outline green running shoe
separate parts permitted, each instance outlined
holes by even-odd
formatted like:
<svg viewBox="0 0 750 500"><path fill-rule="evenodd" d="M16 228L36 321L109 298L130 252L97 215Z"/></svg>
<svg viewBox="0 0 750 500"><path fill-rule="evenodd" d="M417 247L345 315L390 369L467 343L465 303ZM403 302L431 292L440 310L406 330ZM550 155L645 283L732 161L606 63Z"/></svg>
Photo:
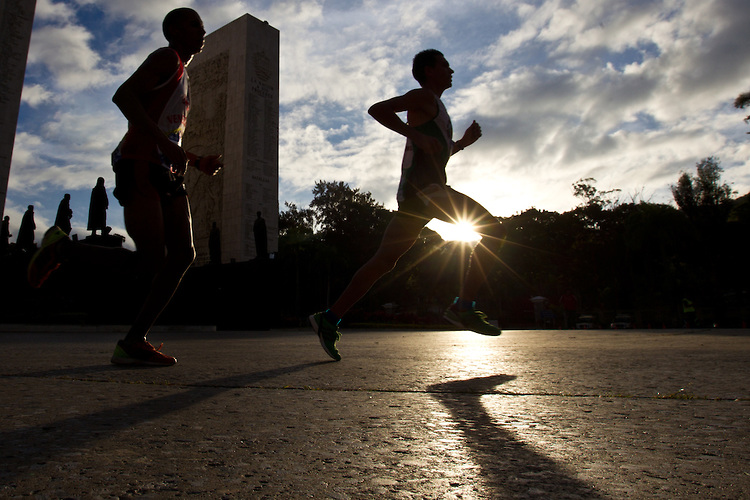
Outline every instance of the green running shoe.
<svg viewBox="0 0 750 500"><path fill-rule="evenodd" d="M447 309L444 314L444 318L451 323L459 328L472 331L484 335L493 336L497 336L501 334L502 330L488 323L486 314L475 309L471 309L464 311L460 311L456 308L452 306Z"/></svg>
<svg viewBox="0 0 750 500"><path fill-rule="evenodd" d="M340 362L341 358L336 345L341 336L341 334L338 329L338 326L333 324L326 319L323 312L320 312L308 317L313 329L318 336L321 344L326 353L333 359Z"/></svg>
<svg viewBox="0 0 750 500"><path fill-rule="evenodd" d="M39 249L35 253L30 261L27 271L27 278L30 285L35 288L39 288L46 280L61 264L61 260L58 251L59 245L63 240L68 238L67 234L57 226L54 226L49 229L45 233Z"/></svg>

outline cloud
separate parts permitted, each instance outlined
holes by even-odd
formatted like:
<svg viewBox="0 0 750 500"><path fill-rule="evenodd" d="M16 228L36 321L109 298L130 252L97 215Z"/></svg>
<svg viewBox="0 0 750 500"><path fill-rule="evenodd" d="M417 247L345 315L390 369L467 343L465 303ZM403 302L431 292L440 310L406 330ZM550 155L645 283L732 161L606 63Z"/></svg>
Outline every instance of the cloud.
<svg viewBox="0 0 750 500"><path fill-rule="evenodd" d="M101 68L102 58L88 45L93 35L83 27L71 24L64 24L59 26L48 25L36 28L32 34L28 58L28 63L42 65L55 87L63 91L80 91L92 87L111 82L113 78L109 72Z"/></svg>
<svg viewBox="0 0 750 500"><path fill-rule="evenodd" d="M56 2L54 3L50 0L37 0L35 7L35 22L41 21L50 22L48 21L62 22L66 22L75 17L75 7L64 2Z"/></svg>
<svg viewBox="0 0 750 500"><path fill-rule="evenodd" d="M13 156L13 167L9 182L9 189L27 195L48 190L74 190L89 187L99 176L114 180L110 164L110 155L124 132L126 122L113 111L93 114L83 111L60 111L42 125L37 133L21 132L16 135Z"/></svg>
<svg viewBox="0 0 750 500"><path fill-rule="evenodd" d="M173 9L181 7L190 7L195 8L196 2L191 0L160 0L158 3L151 0L129 0L126 2L113 2L109 0L76 0L76 2L83 6L94 6L102 11L110 21L115 20L120 23L150 24L155 26L154 31L161 33L161 22L166 14Z"/></svg>
<svg viewBox="0 0 750 500"><path fill-rule="evenodd" d="M56 94L39 84L34 84L32 85L24 86L22 93L22 102L32 107L36 107L40 105L54 100Z"/></svg>

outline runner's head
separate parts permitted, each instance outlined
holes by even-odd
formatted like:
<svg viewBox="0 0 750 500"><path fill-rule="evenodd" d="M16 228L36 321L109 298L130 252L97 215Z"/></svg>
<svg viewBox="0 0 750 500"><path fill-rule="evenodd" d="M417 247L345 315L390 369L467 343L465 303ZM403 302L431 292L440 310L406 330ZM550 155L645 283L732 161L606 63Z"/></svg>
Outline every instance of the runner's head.
<svg viewBox="0 0 750 500"><path fill-rule="evenodd" d="M417 81L422 85L426 81L425 68L429 66L434 66L440 57L444 57L442 53L435 49L427 49L416 54L413 60L412 74Z"/></svg>
<svg viewBox="0 0 750 500"><path fill-rule="evenodd" d="M183 7L170 11L165 17L162 24L162 29L165 37L169 43L170 47L177 48L178 52L182 49L192 55L200 52L203 46L205 31L202 20L197 12L190 8Z"/></svg>

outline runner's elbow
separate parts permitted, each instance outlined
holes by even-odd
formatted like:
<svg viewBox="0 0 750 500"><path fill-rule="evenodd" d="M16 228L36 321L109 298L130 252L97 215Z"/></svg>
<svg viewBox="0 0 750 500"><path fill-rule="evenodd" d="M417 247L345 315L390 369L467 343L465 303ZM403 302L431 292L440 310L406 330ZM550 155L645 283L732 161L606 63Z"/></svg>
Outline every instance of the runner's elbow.
<svg viewBox="0 0 750 500"><path fill-rule="evenodd" d="M378 120L387 112L387 108L383 102L379 102L372 105L368 110L368 114L372 117Z"/></svg>

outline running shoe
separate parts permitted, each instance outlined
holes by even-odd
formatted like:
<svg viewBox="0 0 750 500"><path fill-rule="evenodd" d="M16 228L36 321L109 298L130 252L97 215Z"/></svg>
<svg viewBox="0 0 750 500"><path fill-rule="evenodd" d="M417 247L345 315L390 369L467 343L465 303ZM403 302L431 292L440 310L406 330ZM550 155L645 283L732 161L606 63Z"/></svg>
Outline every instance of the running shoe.
<svg viewBox="0 0 750 500"><path fill-rule="evenodd" d="M451 323L459 328L472 331L484 335L493 336L497 336L501 334L502 330L490 324L487 320L486 314L475 309L469 309L464 311L460 311L454 307L449 307L444 314L444 318Z"/></svg>
<svg viewBox="0 0 750 500"><path fill-rule="evenodd" d="M61 260L59 254L59 245L63 240L69 237L60 227L54 226L47 230L42 240L41 246L35 253L30 261L27 271L27 278L30 285L35 288L39 288L46 280L61 264Z"/></svg>
<svg viewBox="0 0 750 500"><path fill-rule="evenodd" d="M118 342L111 360L112 364L125 365L171 366L177 363L177 359L159 352L163 344L156 348L148 342L144 340L128 345L121 340Z"/></svg>
<svg viewBox="0 0 750 500"><path fill-rule="evenodd" d="M336 345L341 336L341 334L338 329L338 326L333 324L326 319L323 312L320 312L309 316L309 319L313 329L318 336L321 344L326 353L333 359L340 362L341 358Z"/></svg>

